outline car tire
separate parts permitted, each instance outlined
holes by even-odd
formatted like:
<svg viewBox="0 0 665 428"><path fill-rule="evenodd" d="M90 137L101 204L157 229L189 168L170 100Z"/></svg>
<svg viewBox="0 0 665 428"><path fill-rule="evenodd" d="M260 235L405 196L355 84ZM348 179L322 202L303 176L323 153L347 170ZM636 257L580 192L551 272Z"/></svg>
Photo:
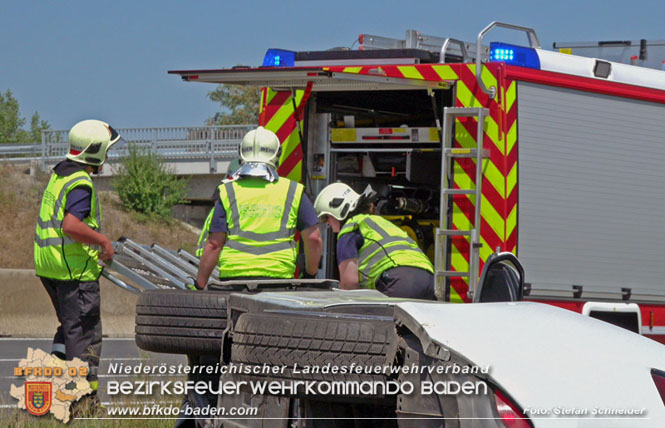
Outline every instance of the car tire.
<svg viewBox="0 0 665 428"><path fill-rule="evenodd" d="M355 316L347 314L313 313L303 314L281 313L244 313L234 323L231 362L252 366L267 366L286 367L279 373L266 375L272 379L307 380L338 380L379 381L385 379L385 374L367 373L313 373L293 372L294 363L301 367L350 367L373 368L392 363L396 352L397 336L392 318L386 317Z"/></svg>
<svg viewBox="0 0 665 428"><path fill-rule="evenodd" d="M211 291L167 290L148 290L140 294L136 306L136 331L135 340L138 347L144 350L163 353L185 354L192 355L220 355L222 336L227 324L226 298L229 292Z"/></svg>

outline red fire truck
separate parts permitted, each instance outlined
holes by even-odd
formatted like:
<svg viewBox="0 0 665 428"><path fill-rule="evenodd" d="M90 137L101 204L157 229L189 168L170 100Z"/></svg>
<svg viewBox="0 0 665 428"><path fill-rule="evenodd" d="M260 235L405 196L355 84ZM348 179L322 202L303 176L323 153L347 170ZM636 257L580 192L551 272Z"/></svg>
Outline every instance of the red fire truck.
<svg viewBox="0 0 665 428"><path fill-rule="evenodd" d="M358 38L359 48L301 52L269 48L262 66L230 69L169 71L189 82L262 86L260 124L276 132L284 146L279 173L303 182L312 196L329 183L341 179L361 191L369 183L380 195L377 212L399 223L435 261L437 297L449 302L472 302L484 262L497 251L517 253L526 271L525 299L548 303L619 324L665 343L665 162L665 71L541 49L536 33L530 28L494 22L480 32L475 43L433 37L409 30L405 41L364 34ZM497 26L526 33L529 46L486 41L486 34ZM325 275L335 276L334 245L331 235L327 240Z"/></svg>

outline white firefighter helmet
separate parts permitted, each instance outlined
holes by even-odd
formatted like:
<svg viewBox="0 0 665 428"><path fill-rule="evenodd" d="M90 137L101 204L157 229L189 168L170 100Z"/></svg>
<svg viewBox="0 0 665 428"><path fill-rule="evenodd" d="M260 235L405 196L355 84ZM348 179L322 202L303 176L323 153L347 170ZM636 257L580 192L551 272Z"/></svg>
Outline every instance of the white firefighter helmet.
<svg viewBox="0 0 665 428"><path fill-rule="evenodd" d="M256 162L268 164L273 167L277 167L281 153L281 144L276 134L260 126L255 129L248 132L244 137L240 146L240 156L243 162Z"/></svg>
<svg viewBox="0 0 665 428"><path fill-rule="evenodd" d="M69 151L65 158L81 163L94 166L102 165L105 161L107 152L111 146L120 140L120 136L111 126L104 122L97 120L84 120L74 125L70 130L68 139L69 145Z"/></svg>
<svg viewBox="0 0 665 428"><path fill-rule="evenodd" d="M350 213L356 208L361 197L361 195L357 193L349 186L343 183L333 183L327 186L320 192L315 201L314 206L318 216L329 215L340 221L344 221Z"/></svg>

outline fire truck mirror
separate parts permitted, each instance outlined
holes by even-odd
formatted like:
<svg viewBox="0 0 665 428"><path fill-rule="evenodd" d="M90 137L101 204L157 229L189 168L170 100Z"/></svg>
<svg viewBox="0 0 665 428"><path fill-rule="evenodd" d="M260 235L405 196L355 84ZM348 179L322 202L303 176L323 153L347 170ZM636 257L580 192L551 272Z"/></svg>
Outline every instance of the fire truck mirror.
<svg viewBox="0 0 665 428"><path fill-rule="evenodd" d="M520 262L514 254L507 252L490 255L484 266L476 293L474 293L473 302L511 302L523 300L524 292L524 270Z"/></svg>

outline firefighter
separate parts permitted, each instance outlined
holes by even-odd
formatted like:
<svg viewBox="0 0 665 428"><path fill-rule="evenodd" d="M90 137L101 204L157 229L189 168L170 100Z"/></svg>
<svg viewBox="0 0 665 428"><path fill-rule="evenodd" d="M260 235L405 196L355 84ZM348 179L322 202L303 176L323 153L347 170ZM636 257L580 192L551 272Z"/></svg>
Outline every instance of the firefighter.
<svg viewBox="0 0 665 428"><path fill-rule="evenodd" d="M106 123L98 120L85 120L71 127L68 138L69 149L66 159L56 165L44 192L37 224L34 245L34 256L36 272L51 299L59 322L52 346L52 353L62 359L70 360L77 357L90 364L88 379L94 392L98 387L97 373L102 345L102 330L100 314L100 294L99 277L103 269L98 264L98 259L109 260L115 253L110 239L101 233L102 211L90 174L99 173L107 157L107 152L120 138L117 132Z"/></svg>
<svg viewBox="0 0 665 428"><path fill-rule="evenodd" d="M198 275L190 289L203 289L217 264L221 280L242 279L262 279L293 278L296 265L297 250L294 238L296 229L300 231L306 257L306 267L302 277L311 279L316 275L322 251L322 241L316 213L310 200L303 192L304 188L301 184L277 175L276 168L282 151L278 136L261 126L245 134L240 146L241 166L218 186L217 197L210 220L201 235L207 232L207 237L201 254ZM182 408L192 407L201 408L217 404L204 395L193 392L185 397ZM218 364L218 357L203 355L189 358L189 365L210 366ZM182 428L201 425L200 421L191 421L182 416L176 423L175 428ZM190 375L190 380L200 380L197 376Z"/></svg>
<svg viewBox="0 0 665 428"><path fill-rule="evenodd" d="M340 285L341 289L374 288L391 297L397 297L435 300L432 263L405 232L389 221L379 216L370 214L373 206L371 200L374 193L369 186L363 194L358 194L349 186L343 183L334 183L327 186L319 193L314 205L321 222L327 223L337 235L337 259L340 275Z"/></svg>
<svg viewBox="0 0 665 428"><path fill-rule="evenodd" d="M204 247L195 284L198 289L204 288L213 269L217 264L221 280L237 279L282 278L293 278L296 265L297 248L294 238L296 230L300 231L307 262L302 276L313 278L317 272L322 250L322 240L315 211L301 184L278 176L276 169L281 152L281 147L278 136L261 126L245 135L240 146L242 165L232 176L233 180L223 182L219 187L219 198L216 202L210 226L210 232Z"/></svg>

